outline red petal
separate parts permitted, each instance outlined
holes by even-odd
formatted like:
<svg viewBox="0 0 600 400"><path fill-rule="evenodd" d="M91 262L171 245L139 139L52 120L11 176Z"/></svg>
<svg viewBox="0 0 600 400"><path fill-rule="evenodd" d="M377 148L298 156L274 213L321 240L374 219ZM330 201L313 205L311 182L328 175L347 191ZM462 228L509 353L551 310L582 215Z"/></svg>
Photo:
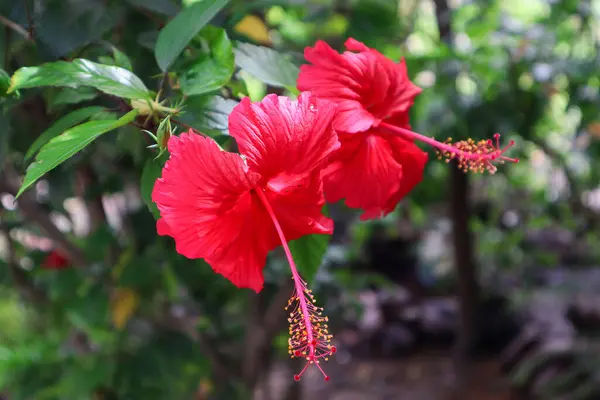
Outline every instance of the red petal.
<svg viewBox="0 0 600 400"><path fill-rule="evenodd" d="M375 117L367 110L363 106L359 101L343 100L338 103L338 113L336 117L334 125L336 129L341 132L354 133L364 132L380 124L381 119Z"/></svg>
<svg viewBox="0 0 600 400"><path fill-rule="evenodd" d="M163 236L173 236L170 228L166 222L163 218L159 218L157 221L157 231L158 235Z"/></svg>
<svg viewBox="0 0 600 400"><path fill-rule="evenodd" d="M422 178L424 165L428 156L414 144L395 137L382 136L373 131L361 134L341 134L342 147L332 158L332 163L324 172L325 194L329 202L336 202L345 198L346 206L364 210L361 220L381 217L394 210L397 204Z"/></svg>
<svg viewBox="0 0 600 400"><path fill-rule="evenodd" d="M320 100L308 93L302 93L296 101L274 95L268 95L260 103L251 103L247 97L233 110L229 117L229 132L236 140L241 154L245 156L251 170L260 174L264 180L301 180L323 164L328 156L340 146L337 137L332 128L332 122L335 115L335 107L332 103Z"/></svg>
<svg viewBox="0 0 600 400"><path fill-rule="evenodd" d="M223 223L231 228L223 232L224 237L229 241L228 245L220 252L206 259L214 271L229 279L234 285L240 288L249 288L258 293L263 288L264 280L262 271L266 263L268 252L280 245L274 226L266 211L255 193L249 193L245 197L243 203L230 213Z"/></svg>
<svg viewBox="0 0 600 400"><path fill-rule="evenodd" d="M399 202L423 179L423 172L429 156L413 143L408 142L399 138L390 138L390 142L394 150L394 154L397 161L401 164L403 172L400 187L388 200L383 210L384 214L388 214L394 210Z"/></svg>
<svg viewBox="0 0 600 400"><path fill-rule="evenodd" d="M402 167L393 157L392 149L388 142L379 135L371 134L354 134L342 136L342 149L336 155L335 159L324 173L325 192L328 202L336 202L345 197L346 206L353 208L360 208L366 211L370 211L374 209L380 214L382 208L392 193L399 189L402 172Z"/></svg>
<svg viewBox="0 0 600 400"><path fill-rule="evenodd" d="M409 80L404 59L398 65L375 50L369 48L362 43L350 38L345 44L349 51L339 54L322 41L317 42L313 48L305 48L305 59L313 65L302 65L298 81L298 89L305 91L310 91L319 97L334 101L341 106L334 125L337 130L352 133L361 132L378 125L381 120L394 117L398 113L405 113L413 103L414 98L421 90Z"/></svg>
<svg viewBox="0 0 600 400"><path fill-rule="evenodd" d="M258 291L262 286L262 271L268 251L277 245L275 234L266 213L250 191L260 177L249 170L239 155L222 151L213 140L190 133L170 138L168 146L171 155L164 168L162 178L158 179L155 185L152 198L159 208L162 218L156 223L160 234L167 234L175 239L177 252L189 258L205 258L215 271L225 276L239 287L248 287Z"/></svg>
<svg viewBox="0 0 600 400"><path fill-rule="evenodd" d="M333 233L333 221L322 215L322 209L325 203L320 175L320 171L316 171L307 179L300 184L293 185L292 187L277 191L271 190L267 190L265 194L275 213L281 225L287 240L289 241L297 239L308 234L329 234Z"/></svg>
<svg viewBox="0 0 600 400"><path fill-rule="evenodd" d="M348 38L344 44L347 49L351 51L358 52L364 52L369 51L369 48L363 43L353 38Z"/></svg>

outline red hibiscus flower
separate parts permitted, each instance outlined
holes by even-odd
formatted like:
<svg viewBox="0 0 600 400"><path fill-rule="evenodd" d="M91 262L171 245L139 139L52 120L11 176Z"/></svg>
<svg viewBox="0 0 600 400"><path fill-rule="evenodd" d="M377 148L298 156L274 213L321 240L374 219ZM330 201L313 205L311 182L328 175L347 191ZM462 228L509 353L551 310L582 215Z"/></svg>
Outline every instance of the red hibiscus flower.
<svg viewBox="0 0 600 400"><path fill-rule="evenodd" d="M338 113L333 126L338 132L342 146L331 158L331 164L324 173L325 194L328 201L335 202L345 197L348 207L364 209L362 219L375 218L393 211L397 204L422 178L427 155L413 143L418 140L434 147L447 159L457 159L461 168L479 172L487 169L493 173L496 169L492 161L517 161L502 155L513 143L501 150L497 141L442 143L411 131L408 119L408 111L421 90L409 80L405 62L395 63L375 50L370 48L350 37L345 44L348 51L340 54L323 41L305 49L305 58L310 63L301 67L298 83L298 89L310 91L320 97L338 103Z"/></svg>
<svg viewBox="0 0 600 400"><path fill-rule="evenodd" d="M67 268L70 266L70 262L68 258L64 257L59 251L53 250L47 255L42 264L42 268L47 269L51 269L58 270Z"/></svg>
<svg viewBox="0 0 600 400"><path fill-rule="evenodd" d="M338 115L335 122L335 129L349 133L364 132L386 120L406 113L421 90L409 80L404 60L397 64L377 51L369 48L362 43L351 38L346 41L345 46L349 51L339 54L323 41L318 41L314 47L305 49L305 59L312 64L302 65L298 79L298 89L310 91L321 98L329 99L338 103Z"/></svg>
<svg viewBox="0 0 600 400"><path fill-rule="evenodd" d="M173 236L179 253L189 258L204 258L214 271L222 275L241 288L250 288L259 293L263 286L263 272L268 252L282 245L289 262L295 287L290 303L290 352L293 356L306 358L309 364L319 365L317 360L334 352L321 309L315 306L311 293L297 270L286 242L310 234L332 234L333 222L321 214L324 200L320 175L328 157L339 147L339 141L331 125L337 109L333 103L317 99L309 93L302 93L296 101L270 94L261 103L252 103L245 97L229 116L229 133L236 139L241 155L222 151L214 141L191 132L171 137L168 143L170 157L154 187L152 198L162 214L156 226L159 234Z"/></svg>

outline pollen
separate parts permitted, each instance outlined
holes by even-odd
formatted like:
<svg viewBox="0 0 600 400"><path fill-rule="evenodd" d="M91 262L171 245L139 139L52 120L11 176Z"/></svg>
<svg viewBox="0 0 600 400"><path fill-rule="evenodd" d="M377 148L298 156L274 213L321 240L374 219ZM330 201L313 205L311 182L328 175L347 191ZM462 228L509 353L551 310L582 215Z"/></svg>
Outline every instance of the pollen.
<svg viewBox="0 0 600 400"><path fill-rule="evenodd" d="M500 164L507 162L516 163L520 161L516 158L511 158L504 156L504 153L516 143L512 140L503 148L500 147L500 134L496 133L494 139L475 141L470 139L453 143L451 138L448 138L443 144L442 150L436 151L439 160L445 159L446 163L456 159L459 168L465 172L483 173L486 171L493 175L497 170L495 163Z"/></svg>
<svg viewBox="0 0 600 400"><path fill-rule="evenodd" d="M300 278L289 301L285 309L288 313L289 331L288 348L288 352L292 358L301 358L306 360L306 364L300 373L294 376L294 380L298 381L309 365L316 365L324 377L325 381L329 381L329 378L320 365L321 359L328 360L328 357L336 352L336 347L331 344L331 340L334 335L329 334L328 317L323 315L323 308L316 306L316 300L311 290L307 288L306 283Z"/></svg>

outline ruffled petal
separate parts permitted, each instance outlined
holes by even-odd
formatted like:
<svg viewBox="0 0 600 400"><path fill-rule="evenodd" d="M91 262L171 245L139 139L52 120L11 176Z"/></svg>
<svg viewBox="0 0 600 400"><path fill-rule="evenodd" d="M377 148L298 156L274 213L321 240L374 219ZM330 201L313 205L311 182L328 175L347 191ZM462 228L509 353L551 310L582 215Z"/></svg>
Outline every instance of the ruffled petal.
<svg viewBox="0 0 600 400"><path fill-rule="evenodd" d="M163 236L173 236L170 228L166 222L163 218L159 218L156 225L157 227L157 231L158 235Z"/></svg>
<svg viewBox="0 0 600 400"><path fill-rule="evenodd" d="M322 166L328 156L339 147L337 136L332 127L332 122L336 112L335 104L318 99L310 93L302 93L296 101L274 95L268 95L260 102L252 104L247 97L233 110L229 117L229 132L236 140L241 154L245 156L250 170L260 174L266 182L272 179L279 180L300 180Z"/></svg>
<svg viewBox="0 0 600 400"><path fill-rule="evenodd" d="M393 150L387 140L376 134L366 133L341 136L342 148L334 156L330 165L324 172L324 182L325 194L328 202L336 202L345 198L346 205L351 208L360 208L366 212L380 214L389 197L399 189L402 176L402 167L394 157Z"/></svg>
<svg viewBox="0 0 600 400"><path fill-rule="evenodd" d="M389 139L392 147L395 159L399 162L402 167L402 178L400 182L400 186L396 192L388 199L383 209L384 215L393 211L397 205L416 185L422 181L425 166L428 160L428 154L413 143L407 141L400 138L395 137Z"/></svg>
<svg viewBox="0 0 600 400"><path fill-rule="evenodd" d="M305 49L305 58L310 64L301 66L298 81L298 88L303 91L310 91L319 97L333 101L340 105L339 113L333 126L336 130L350 133L363 132L400 113L405 113L410 107L421 90L409 80L404 59L399 63L395 63L377 51L368 47L354 39L350 38L346 42L346 47L349 51L339 54L323 41L317 42L314 47Z"/></svg>
<svg viewBox="0 0 600 400"><path fill-rule="evenodd" d="M333 221L321 214L325 202L323 194L322 181L320 177L320 171L316 171L309 178L304 180L301 184L297 184L275 190L267 190L265 194L275 213L281 226L285 236L288 241L295 240L307 234L329 234L333 233Z"/></svg>
<svg viewBox="0 0 600 400"><path fill-rule="evenodd" d="M190 133L171 137L168 144L170 157L164 167L162 177L157 180L151 197L160 211L162 218L156 223L159 234L172 236L175 240L177 252L189 258L205 258L214 270L228 278L238 287L248 287L258 291L262 286L262 271L268 251L277 245L275 233L266 213L251 190L259 179L258 175L250 171L239 155L222 151L213 140Z"/></svg>
<svg viewBox="0 0 600 400"><path fill-rule="evenodd" d="M345 43L345 47L352 52L359 52L359 54L368 54L374 57L376 67L367 79L377 81L367 93L368 103L373 113L383 119L392 118L398 114L407 112L414 102L414 98L423 90L409 80L405 59L403 57L398 64L394 62L376 50L368 48L367 46L353 38L349 38ZM345 55L354 53L344 53Z"/></svg>
<svg viewBox="0 0 600 400"><path fill-rule="evenodd" d="M374 116L367 110L365 110L360 102L351 100L343 100L338 103L338 113L335 119L334 124L335 129L340 132L353 133L357 133L367 131L372 127L376 127L382 121Z"/></svg>
<svg viewBox="0 0 600 400"><path fill-rule="evenodd" d="M249 288L258 293L262 289L264 282L263 271L269 251L279 246L280 242L273 224L264 207L256 194L251 192L245 197L243 206L241 206L230 215L226 223L235 223L238 234L237 238L230 240L226 247L220 252L206 259L207 263L212 267L215 272L221 274L239 288Z"/></svg>

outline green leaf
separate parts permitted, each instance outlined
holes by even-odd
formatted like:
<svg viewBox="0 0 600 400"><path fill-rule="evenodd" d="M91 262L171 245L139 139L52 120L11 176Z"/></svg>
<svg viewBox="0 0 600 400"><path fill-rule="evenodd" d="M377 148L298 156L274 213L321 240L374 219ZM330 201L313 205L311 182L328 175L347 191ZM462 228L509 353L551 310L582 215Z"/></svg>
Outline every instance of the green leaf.
<svg viewBox="0 0 600 400"><path fill-rule="evenodd" d="M50 110L56 109L58 106L78 103L91 100L97 97L100 93L95 89L91 87L87 87L72 88L67 87L63 88L51 88L54 90L47 94L46 101Z"/></svg>
<svg viewBox="0 0 600 400"><path fill-rule="evenodd" d="M28 188L47 172L53 169L71 157L79 151L83 149L101 135L105 133L127 124L133 121L137 115L137 110L133 110L128 113L116 121L90 121L72 128L59 135L42 147L35 160L28 168L22 185L17 194L17 198Z"/></svg>
<svg viewBox="0 0 600 400"><path fill-rule="evenodd" d="M70 378L60 380L60 396L68 398L86 398L100 387L110 385L116 369L116 364L115 360L99 352L95 353L79 356L77 361L64 365L63 373Z"/></svg>
<svg viewBox="0 0 600 400"><path fill-rule="evenodd" d="M208 134L228 134L228 117L231 112L238 102L230 99L226 99L219 96L200 96L188 98L184 112L179 119L183 122L192 126L202 132Z"/></svg>
<svg viewBox="0 0 600 400"><path fill-rule="evenodd" d="M171 65L188 44L209 21L227 4L228 0L202 0L189 7L182 11L165 26L160 32L155 47L155 57L159 66L162 71L167 71Z"/></svg>
<svg viewBox="0 0 600 400"><path fill-rule="evenodd" d="M300 69L283 54L266 47L253 45L248 43L240 43L235 50L235 61L238 66L258 79L272 86L293 89L296 87L296 81Z"/></svg>
<svg viewBox="0 0 600 400"><path fill-rule="evenodd" d="M8 89L10 85L10 76L6 71L1 68L0 69L0 96L4 96L7 92Z"/></svg>
<svg viewBox="0 0 600 400"><path fill-rule="evenodd" d="M179 11L179 7L170 0L127 0L127 2L134 6L142 8L155 12L170 16L176 15Z"/></svg>
<svg viewBox="0 0 600 400"><path fill-rule="evenodd" d="M71 87L90 86L108 94L129 99L152 99L150 92L136 75L129 71L119 67L100 64L84 59L76 59L71 62L60 61L33 67L23 67L16 71L12 78L9 93L19 89L48 86L66 86Z"/></svg>
<svg viewBox="0 0 600 400"><path fill-rule="evenodd" d="M112 51L113 55L112 57L108 56L99 56L98 61L102 64L110 66L114 66L119 67L125 69L129 71L133 71L131 60L122 52L117 48L115 46L109 45Z"/></svg>
<svg viewBox="0 0 600 400"><path fill-rule="evenodd" d="M129 58L125 54L115 47L113 47L113 57L115 61L115 65L130 71L134 71L133 70L132 64Z"/></svg>
<svg viewBox="0 0 600 400"><path fill-rule="evenodd" d="M53 138L62 133L66 130L80 123L96 114L105 110L105 108L100 106L91 106L74 111L66 115L57 121L40 135L29 148L24 158L25 162L29 159L46 143Z"/></svg>
<svg viewBox="0 0 600 400"><path fill-rule="evenodd" d="M156 181L161 175L164 161L148 159L144 167L141 176L140 188L141 196L144 202L152 213L155 219L160 218L160 213L156 205L152 200L152 192Z"/></svg>
<svg viewBox="0 0 600 400"><path fill-rule="evenodd" d="M188 96L205 94L216 90L228 83L232 76L235 68L233 49L225 30L209 25L204 28L201 33L201 37L208 43L210 54L202 54L183 74L180 79L181 90Z"/></svg>
<svg viewBox="0 0 600 400"><path fill-rule="evenodd" d="M92 1L54 0L41 3L35 7L34 13L36 37L39 51L46 54L54 59L65 56L88 44L100 40L104 34L112 30L117 24L122 23L123 7L115 2ZM25 9L21 8L17 15L23 16Z"/></svg>
<svg viewBox="0 0 600 400"><path fill-rule="evenodd" d="M330 235L313 234L304 236L299 239L289 242L289 246L298 269L303 279L308 282L312 281L322 263L323 258L327 250L330 237Z"/></svg>

